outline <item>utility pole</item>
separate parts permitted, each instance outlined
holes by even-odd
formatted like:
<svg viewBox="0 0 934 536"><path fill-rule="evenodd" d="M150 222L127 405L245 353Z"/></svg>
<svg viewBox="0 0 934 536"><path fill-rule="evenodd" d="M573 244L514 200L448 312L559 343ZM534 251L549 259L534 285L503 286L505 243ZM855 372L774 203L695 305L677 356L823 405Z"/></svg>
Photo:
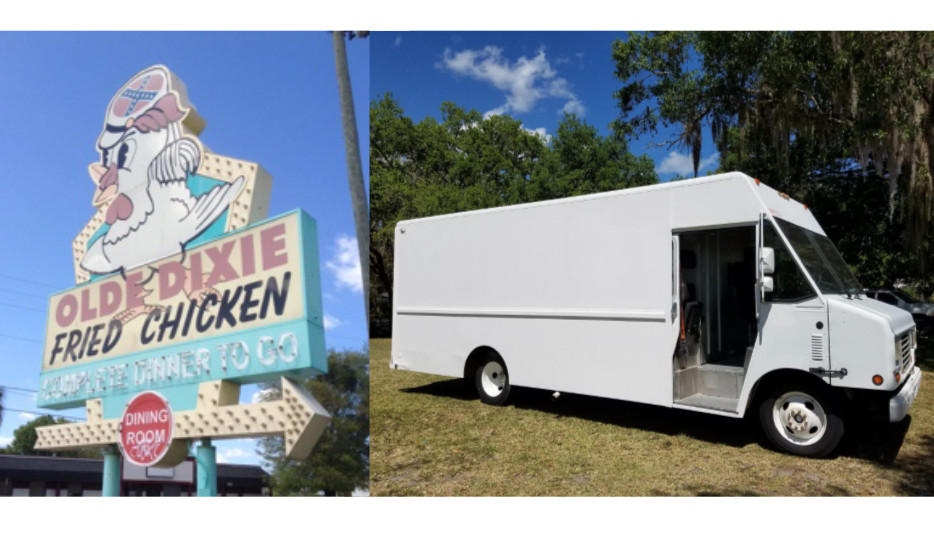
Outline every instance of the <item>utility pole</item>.
<svg viewBox="0 0 934 536"><path fill-rule="evenodd" d="M369 228L368 206L365 192L355 115L344 40L348 32L332 31L342 119L349 183L358 243L368 334L369 334ZM361 37L365 37L368 32L349 32Z"/></svg>

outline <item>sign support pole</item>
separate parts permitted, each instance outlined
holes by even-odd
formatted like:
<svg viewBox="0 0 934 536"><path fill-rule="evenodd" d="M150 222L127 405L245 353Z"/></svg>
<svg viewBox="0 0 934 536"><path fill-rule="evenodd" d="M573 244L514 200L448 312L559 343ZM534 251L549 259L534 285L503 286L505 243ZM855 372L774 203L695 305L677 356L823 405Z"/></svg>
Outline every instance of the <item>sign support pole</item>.
<svg viewBox="0 0 934 536"><path fill-rule="evenodd" d="M104 456L102 490L102 496L107 497L116 497L120 495L120 483L121 479L120 474L121 456L115 447L111 446L106 449Z"/></svg>
<svg viewBox="0 0 934 536"><path fill-rule="evenodd" d="M210 438L204 438L197 450L196 456L197 468L197 496L204 496L213 497L217 496L217 480L216 449L211 443Z"/></svg>

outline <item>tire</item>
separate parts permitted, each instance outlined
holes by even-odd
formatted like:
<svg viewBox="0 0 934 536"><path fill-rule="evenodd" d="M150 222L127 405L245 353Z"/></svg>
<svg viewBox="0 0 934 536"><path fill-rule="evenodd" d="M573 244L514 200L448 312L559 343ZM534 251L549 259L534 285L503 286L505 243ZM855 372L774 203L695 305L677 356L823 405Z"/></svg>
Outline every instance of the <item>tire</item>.
<svg viewBox="0 0 934 536"><path fill-rule="evenodd" d="M843 419L835 401L824 384L809 385L786 385L770 390L762 400L759 407L759 420L767 438L778 449L793 454L806 457L823 457L829 455L838 445L843 435L844 429Z"/></svg>
<svg viewBox="0 0 934 536"><path fill-rule="evenodd" d="M494 353L490 353L483 357L475 371L475 385L481 401L489 405L500 406L505 404L511 389L507 368L501 357Z"/></svg>

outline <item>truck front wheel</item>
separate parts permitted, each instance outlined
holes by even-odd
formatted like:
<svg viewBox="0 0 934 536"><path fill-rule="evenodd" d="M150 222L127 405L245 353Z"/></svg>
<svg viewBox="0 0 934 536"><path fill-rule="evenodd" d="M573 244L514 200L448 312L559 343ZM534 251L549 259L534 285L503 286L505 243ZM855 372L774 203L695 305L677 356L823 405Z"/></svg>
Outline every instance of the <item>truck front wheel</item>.
<svg viewBox="0 0 934 536"><path fill-rule="evenodd" d="M509 395L510 390L510 386L507 369L502 359L493 352L484 357L476 369L475 376L475 382L478 393L482 402L487 404L499 406L504 404Z"/></svg>
<svg viewBox="0 0 934 536"><path fill-rule="evenodd" d="M802 388L781 387L773 389L762 399L759 409L759 419L767 437L773 445L782 450L794 454L807 457L822 457L831 453L838 445L843 435L844 427L842 418L831 395L824 386L815 385Z"/></svg>

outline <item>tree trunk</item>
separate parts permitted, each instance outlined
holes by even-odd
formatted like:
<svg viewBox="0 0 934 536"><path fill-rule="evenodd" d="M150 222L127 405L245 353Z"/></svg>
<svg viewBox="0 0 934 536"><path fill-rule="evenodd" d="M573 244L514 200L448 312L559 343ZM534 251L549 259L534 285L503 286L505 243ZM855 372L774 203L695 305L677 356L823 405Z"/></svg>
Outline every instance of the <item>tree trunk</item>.
<svg viewBox="0 0 934 536"><path fill-rule="evenodd" d="M365 306L364 313L367 319L367 325L369 334L369 256L365 253L369 252L369 225L368 208L363 177L353 101L344 41L346 32L332 32L344 135L349 184L354 215L363 287L363 293Z"/></svg>

